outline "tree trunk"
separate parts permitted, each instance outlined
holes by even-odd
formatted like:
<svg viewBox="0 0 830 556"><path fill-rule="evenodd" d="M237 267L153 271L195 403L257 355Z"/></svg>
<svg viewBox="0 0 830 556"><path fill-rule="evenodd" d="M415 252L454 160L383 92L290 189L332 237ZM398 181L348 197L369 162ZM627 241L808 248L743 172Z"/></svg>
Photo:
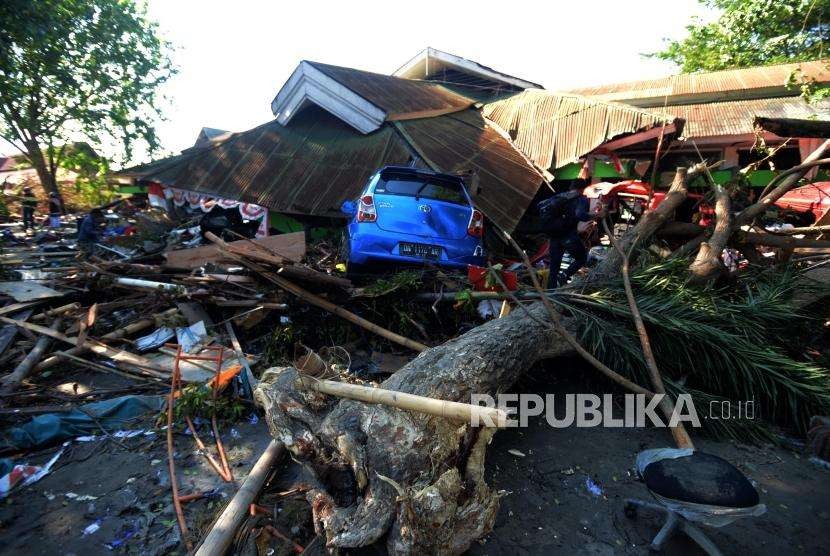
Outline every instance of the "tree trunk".
<svg viewBox="0 0 830 556"><path fill-rule="evenodd" d="M712 186L716 194L715 213L716 223L711 236L708 240L701 243L697 256L690 266L691 278L694 283L703 283L720 275L727 270L722 260L721 255L732 233L731 200L727 191L720 185L713 182Z"/></svg>
<svg viewBox="0 0 830 556"><path fill-rule="evenodd" d="M256 391L257 402L265 408L270 431L321 481L308 495L318 532L326 535L328 546L345 548L371 545L389 531L387 546L392 553L461 553L492 528L498 506L498 496L483 480L483 453L492 432L440 418L349 400L335 401L315 392L296 389L294 385L299 376L293 367L266 370ZM515 311L509 316L489 322L439 347L427 350L382 383L380 387L445 400L470 403L472 394L495 394L509 388L533 363L543 357L567 354L571 348L561 337L527 317L523 311ZM540 303L530 308L535 317L547 321L549 317Z"/></svg>
<svg viewBox="0 0 830 556"><path fill-rule="evenodd" d="M459 554L491 530L497 513L499 495L484 482L484 453L495 429L475 428L466 423L350 400L334 400L314 391L294 387L300 376L292 366L266 370L254 394L258 404L263 406L271 433L305 466L314 484L306 497L311 505L315 528L331 548L349 548L370 545L386 535L387 549L394 554ZM472 394L496 395L505 391L538 360L568 354L574 348L551 327L550 314L540 302L484 324L440 346L425 350L381 384L382 388L450 401L473 403ZM685 169L679 170L667 198L618 241L627 250L636 242L643 246L686 197ZM588 278L611 278L619 274L622 260L613 250ZM561 317L563 329L575 336L578 322Z"/></svg>
<svg viewBox="0 0 830 556"><path fill-rule="evenodd" d="M27 155L38 175L41 184L47 196L51 193L59 193L56 176L56 171L52 171L44 156L43 152L39 145L36 141L32 141L24 143L27 150Z"/></svg>

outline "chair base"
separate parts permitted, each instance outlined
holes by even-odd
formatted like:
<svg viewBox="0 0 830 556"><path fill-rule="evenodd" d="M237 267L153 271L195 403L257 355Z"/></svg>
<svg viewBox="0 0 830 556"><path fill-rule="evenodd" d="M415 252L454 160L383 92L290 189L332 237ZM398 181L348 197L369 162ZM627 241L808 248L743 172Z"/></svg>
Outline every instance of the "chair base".
<svg viewBox="0 0 830 556"><path fill-rule="evenodd" d="M709 556L723 556L712 540L708 538L702 530L678 514L660 505L636 499L626 499L625 514L631 518L635 517L638 508L648 509L666 515L666 521L651 543L650 549L654 551L662 550L667 541L679 531L684 533L704 550Z"/></svg>

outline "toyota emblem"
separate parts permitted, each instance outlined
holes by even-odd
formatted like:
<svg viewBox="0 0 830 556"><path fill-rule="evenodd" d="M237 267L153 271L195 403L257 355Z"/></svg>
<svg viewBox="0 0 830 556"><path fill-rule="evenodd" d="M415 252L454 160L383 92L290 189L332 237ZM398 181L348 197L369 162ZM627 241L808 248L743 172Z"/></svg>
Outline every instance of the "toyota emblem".
<svg viewBox="0 0 830 556"><path fill-rule="evenodd" d="M430 206L425 204L422 204L418 207L421 212L428 213L431 211L431 207Z"/></svg>

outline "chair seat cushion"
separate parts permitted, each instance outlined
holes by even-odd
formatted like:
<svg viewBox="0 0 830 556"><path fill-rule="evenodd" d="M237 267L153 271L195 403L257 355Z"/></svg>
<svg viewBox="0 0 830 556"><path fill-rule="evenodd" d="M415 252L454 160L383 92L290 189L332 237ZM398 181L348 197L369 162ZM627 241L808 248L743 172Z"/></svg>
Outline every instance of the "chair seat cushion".
<svg viewBox="0 0 830 556"><path fill-rule="evenodd" d="M666 498L685 502L732 508L747 508L759 504L759 495L745 475L729 462L715 455L694 451L688 455L666 458L650 463L641 471L645 484L650 491Z"/></svg>

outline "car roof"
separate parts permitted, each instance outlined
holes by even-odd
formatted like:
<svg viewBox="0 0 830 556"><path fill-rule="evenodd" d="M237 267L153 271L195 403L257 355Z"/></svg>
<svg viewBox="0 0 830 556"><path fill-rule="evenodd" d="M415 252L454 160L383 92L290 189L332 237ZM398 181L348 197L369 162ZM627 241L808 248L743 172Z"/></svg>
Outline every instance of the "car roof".
<svg viewBox="0 0 830 556"><path fill-rule="evenodd" d="M391 176L408 177L416 179L435 178L442 180L453 181L459 183L464 184L464 179L460 176L451 174L439 173L428 169L403 166L386 165L378 171L382 178L387 179Z"/></svg>

